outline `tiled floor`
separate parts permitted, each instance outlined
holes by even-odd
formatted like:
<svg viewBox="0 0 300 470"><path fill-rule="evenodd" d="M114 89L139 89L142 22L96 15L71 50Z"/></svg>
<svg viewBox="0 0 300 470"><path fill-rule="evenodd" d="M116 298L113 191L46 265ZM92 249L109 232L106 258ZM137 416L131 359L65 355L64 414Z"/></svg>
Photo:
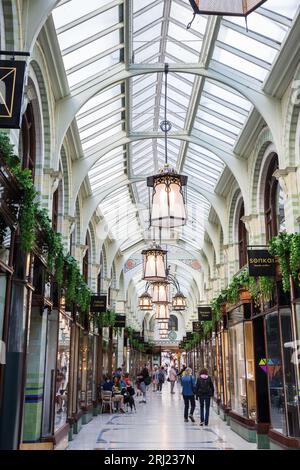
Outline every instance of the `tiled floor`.
<svg viewBox="0 0 300 470"><path fill-rule="evenodd" d="M163 392L148 392L147 404L140 404L135 397L137 412L129 412L124 415L120 414L104 414L95 418L88 424L84 426L80 432L69 445L68 449L73 450L111 450L116 449L125 450L202 450L209 449L214 450L239 449L256 450L256 444L250 444L235 433L220 419L213 409L211 409L211 419L208 427L203 428L199 426L199 403L195 412L196 423L185 423L183 419L183 401L181 395L181 387L178 387L174 395L169 394L169 384L165 384Z"/></svg>

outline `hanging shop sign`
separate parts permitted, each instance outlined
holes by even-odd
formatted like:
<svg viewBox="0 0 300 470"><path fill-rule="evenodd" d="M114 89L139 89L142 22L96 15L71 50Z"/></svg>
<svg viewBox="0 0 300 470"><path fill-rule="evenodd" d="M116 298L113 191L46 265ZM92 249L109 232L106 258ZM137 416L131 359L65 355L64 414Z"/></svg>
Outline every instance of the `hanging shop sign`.
<svg viewBox="0 0 300 470"><path fill-rule="evenodd" d="M0 128L20 128L22 100L23 96L24 81L26 62L24 61L8 60L0 60Z"/></svg>
<svg viewBox="0 0 300 470"><path fill-rule="evenodd" d="M117 315L115 320L114 327L119 328L125 328L126 324L126 315Z"/></svg>
<svg viewBox="0 0 300 470"><path fill-rule="evenodd" d="M254 277L267 276L275 276L276 271L275 258L270 254L268 250L264 250L248 250L248 257L249 275Z"/></svg>
<svg viewBox="0 0 300 470"><path fill-rule="evenodd" d="M193 333L191 332L187 332L186 338L188 339L186 340L190 340L193 339Z"/></svg>
<svg viewBox="0 0 300 470"><path fill-rule="evenodd" d="M202 307L198 307L198 321L212 321L212 311L211 307L207 306L200 306Z"/></svg>
<svg viewBox="0 0 300 470"><path fill-rule="evenodd" d="M97 313L106 312L107 306L107 296L105 295L93 295L92 297L91 295L90 312L93 313Z"/></svg>
<svg viewBox="0 0 300 470"><path fill-rule="evenodd" d="M199 321L195 322L193 322L193 332L199 333L202 332L202 323Z"/></svg>

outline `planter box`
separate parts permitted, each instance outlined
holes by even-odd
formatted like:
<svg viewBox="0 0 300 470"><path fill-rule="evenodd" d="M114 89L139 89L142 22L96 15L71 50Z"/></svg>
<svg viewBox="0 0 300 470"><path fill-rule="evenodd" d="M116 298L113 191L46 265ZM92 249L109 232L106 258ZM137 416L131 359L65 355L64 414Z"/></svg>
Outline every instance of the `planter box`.
<svg viewBox="0 0 300 470"><path fill-rule="evenodd" d="M246 289L241 289L239 292L239 297L240 301L244 301L245 303L245 301L250 302L252 298L250 292Z"/></svg>

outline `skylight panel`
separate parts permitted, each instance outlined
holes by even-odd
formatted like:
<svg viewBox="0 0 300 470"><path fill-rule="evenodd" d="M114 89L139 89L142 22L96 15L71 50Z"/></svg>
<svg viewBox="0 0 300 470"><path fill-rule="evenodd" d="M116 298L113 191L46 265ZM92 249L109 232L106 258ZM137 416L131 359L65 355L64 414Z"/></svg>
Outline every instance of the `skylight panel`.
<svg viewBox="0 0 300 470"><path fill-rule="evenodd" d="M288 27L286 27L275 22L274 20L267 18L259 13L259 10L250 14L247 19L248 25L248 29L253 32L262 33L267 37L276 41L282 42L288 31ZM245 28L245 22L244 18L236 17L223 17L227 20L240 25Z"/></svg>
<svg viewBox="0 0 300 470"><path fill-rule="evenodd" d="M191 21L192 13L191 6L187 3L182 5L172 0L170 16L175 19L179 20L181 22L186 25ZM197 15L193 23L193 29L200 32L204 34L206 28L207 20L206 16L201 15Z"/></svg>
<svg viewBox="0 0 300 470"><path fill-rule="evenodd" d="M219 131L216 130L202 123L195 122L194 129L194 134L196 135L200 133L200 137L201 136L201 132L203 132L224 142L229 144L229 145L233 146L235 142L235 139L228 136Z"/></svg>
<svg viewBox="0 0 300 470"><path fill-rule="evenodd" d="M268 71L257 65L252 63L245 59L237 55L230 52L224 50L219 47L215 47L213 58L214 59L224 64L245 74L251 77L253 77L262 82L267 75Z"/></svg>
<svg viewBox="0 0 300 470"><path fill-rule="evenodd" d="M218 40L253 56L253 57L257 57L271 64L273 61L277 53L277 50L261 43L245 35L226 27L221 25L219 33Z"/></svg>
<svg viewBox="0 0 300 470"><path fill-rule="evenodd" d="M150 8L145 8L141 13L135 14L134 13L133 26L134 31L137 31L141 29L150 24L154 21L162 17L163 13L163 2L160 2L160 3L149 9ZM151 21L148 20L151 18Z"/></svg>
<svg viewBox="0 0 300 470"><path fill-rule="evenodd" d="M267 0L269 1L264 4L264 8L269 10L271 11L275 11L280 14L288 18L293 19L299 7L299 0Z"/></svg>
<svg viewBox="0 0 300 470"><path fill-rule="evenodd" d="M119 95L121 90L119 85L117 85L109 88L91 98L88 102L84 104L80 111L77 115L77 119L80 119L83 114L98 106L102 106L103 104L104 103L113 98Z"/></svg>
<svg viewBox="0 0 300 470"><path fill-rule="evenodd" d="M208 108L220 114L221 115L225 116L242 125L244 124L245 120L245 116L236 112L225 106L225 102L223 106L219 103L215 102L211 99L202 96L201 101L201 106Z"/></svg>
<svg viewBox="0 0 300 470"><path fill-rule="evenodd" d="M182 47L181 48L179 44L177 44L175 39L169 37L167 43L166 49L166 53L169 54L175 58L177 62L190 63L197 63L199 60L199 53L195 51L194 53L191 49L190 51Z"/></svg>
<svg viewBox="0 0 300 470"><path fill-rule="evenodd" d="M192 49L197 53L199 54L201 50L202 44L202 39L191 33L186 28L184 29L175 24L171 22L169 23L168 34L169 36L174 38Z"/></svg>
<svg viewBox="0 0 300 470"><path fill-rule="evenodd" d="M205 83L204 89L210 93L210 94L215 95L221 98L226 102L226 101L229 103L233 103L238 106L248 111L249 111L252 105L251 104L248 100L237 94L227 90L222 87L221 87L206 80ZM226 105L226 103L223 104Z"/></svg>
<svg viewBox="0 0 300 470"><path fill-rule="evenodd" d="M63 56L65 67L67 71L73 67L89 59L92 60L95 55L95 53L100 54L120 44L120 34L118 30L110 33L99 39L92 42L92 44L89 44L83 47L80 47L74 51L68 54Z"/></svg>
<svg viewBox="0 0 300 470"><path fill-rule="evenodd" d="M109 137L115 136L118 133L122 131L122 126L123 125L119 124L118 125L111 127L113 128L108 129L104 132L103 132L99 135L97 135L93 138L89 138L86 142L82 142L82 146L84 150L88 150L87 149L92 147L97 144Z"/></svg>
<svg viewBox="0 0 300 470"><path fill-rule="evenodd" d="M114 7L97 15L94 17L75 26L70 25L70 29L67 29L66 31L59 34L58 37L61 49L63 50L71 46L75 43L82 41L92 36L98 32L106 29L118 23L119 19L118 7ZM66 23L64 24L69 24L68 18L66 18ZM77 19L81 16L76 15ZM74 0L72 0L71 5L73 4Z"/></svg>
<svg viewBox="0 0 300 470"><path fill-rule="evenodd" d="M234 134L238 135L240 129L237 127L233 125L228 123L220 118L218 118L204 111L200 110L197 114L196 120L199 119L199 120L203 120L207 122L215 125Z"/></svg>
<svg viewBox="0 0 300 470"><path fill-rule="evenodd" d="M89 0L84 2L81 0L73 0L59 5L52 12L55 22L57 29L63 26L67 23L65 22L69 23L76 20L76 19L96 10L97 9L107 4L109 0Z"/></svg>

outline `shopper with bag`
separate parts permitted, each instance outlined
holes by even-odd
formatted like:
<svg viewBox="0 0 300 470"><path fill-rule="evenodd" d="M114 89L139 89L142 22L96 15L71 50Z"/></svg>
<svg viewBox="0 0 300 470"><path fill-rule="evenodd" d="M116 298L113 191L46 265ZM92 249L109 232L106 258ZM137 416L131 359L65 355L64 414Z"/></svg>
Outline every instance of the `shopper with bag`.
<svg viewBox="0 0 300 470"><path fill-rule="evenodd" d="M181 380L182 389L182 393L184 401L184 421L187 422L189 417L192 422L196 422L193 416L195 409L196 404L195 399L195 387L196 381L192 374L192 369L188 367L185 370L185 374ZM188 409L190 405L190 410Z"/></svg>
<svg viewBox="0 0 300 470"><path fill-rule="evenodd" d="M209 414L211 397L213 397L214 393L214 386L211 378L208 374L207 369L202 369L197 380L196 387L196 394L200 401L200 426L207 426L209 421Z"/></svg>

